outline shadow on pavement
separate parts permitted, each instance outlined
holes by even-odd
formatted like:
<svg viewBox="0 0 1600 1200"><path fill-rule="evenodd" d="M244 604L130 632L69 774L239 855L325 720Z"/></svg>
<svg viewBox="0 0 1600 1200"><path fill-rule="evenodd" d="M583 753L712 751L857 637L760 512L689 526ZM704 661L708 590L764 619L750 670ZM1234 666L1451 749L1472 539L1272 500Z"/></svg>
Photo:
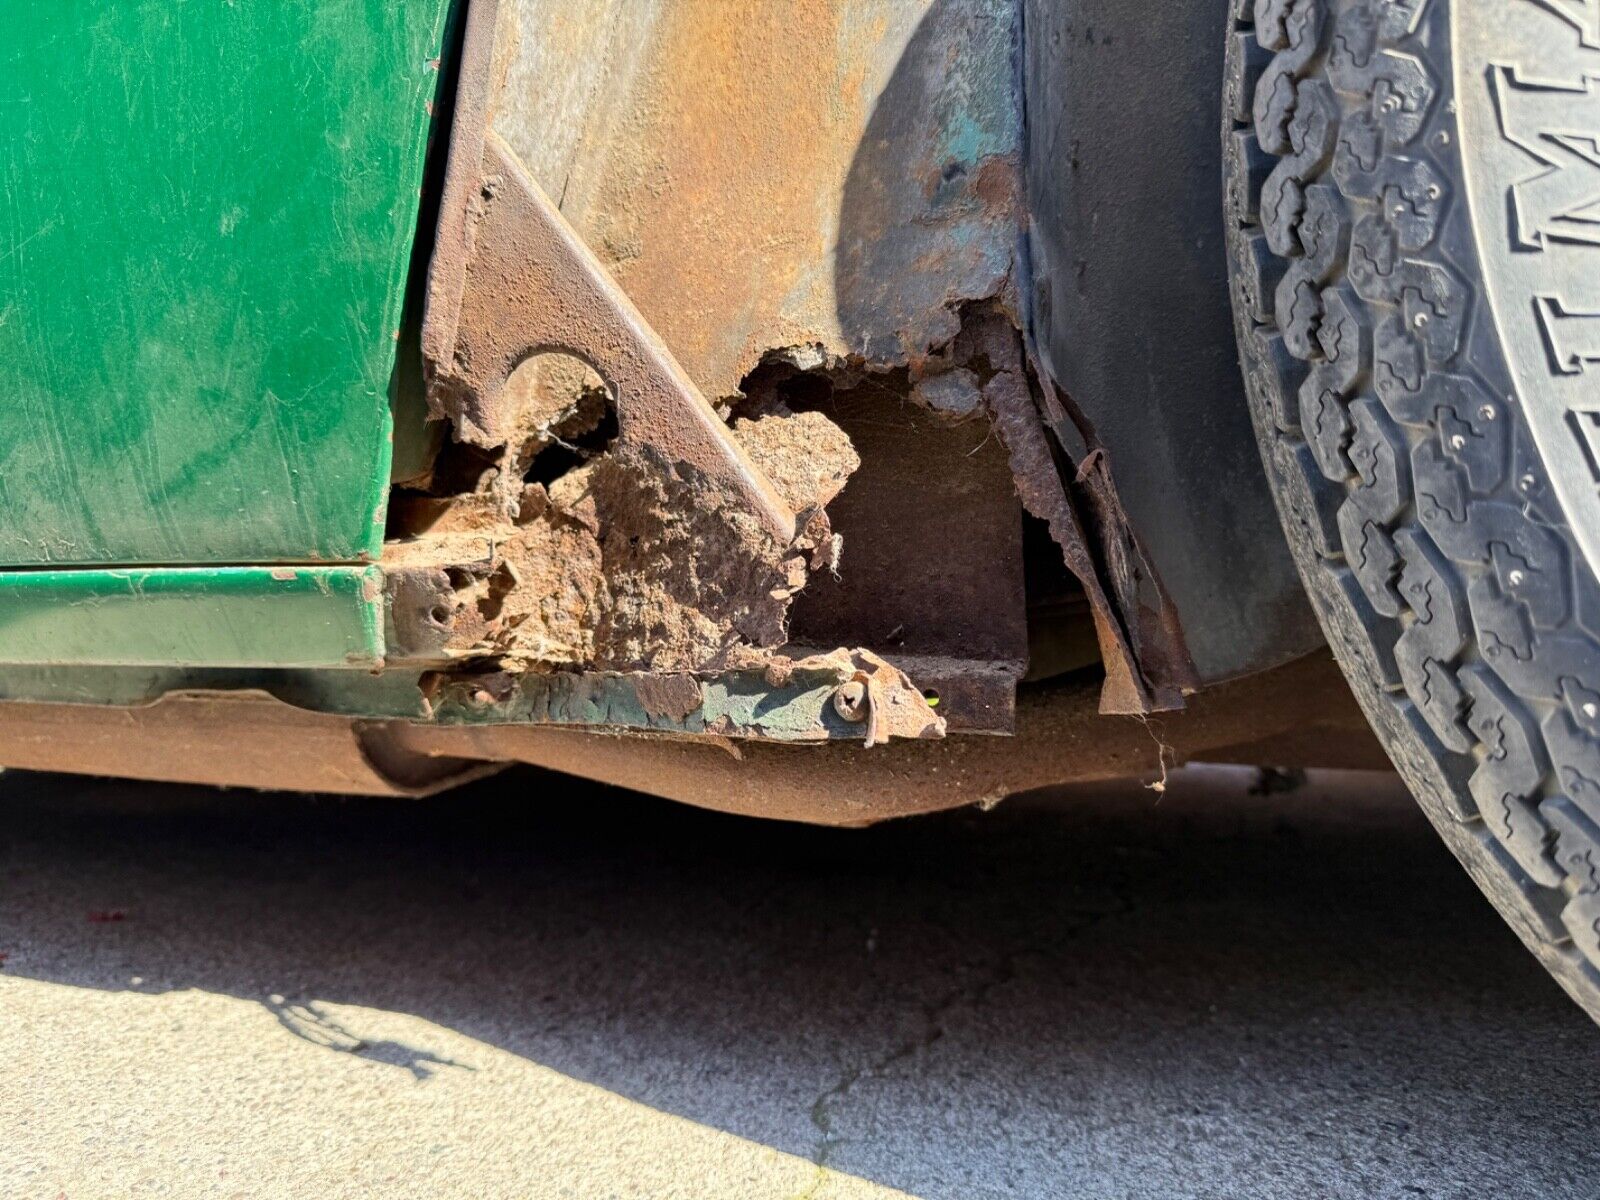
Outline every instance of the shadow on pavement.
<svg viewBox="0 0 1600 1200"><path fill-rule="evenodd" d="M1127 783L849 832L721 817L528 771L420 803L230 793L12 773L0 777L0 946L7 974L91 988L153 992L193 988L259 1001L292 1033L427 1077L455 1065L397 1045L368 1046L318 1011L325 1002L410 1013L643 1103L920 1195L1208 1195L1246 1176L1279 1194L1452 1195L1451 1179L1512 1195L1593 1195L1600 1164L1589 1115L1600 1110L1600 1037L1504 929L1390 778L1318 776L1291 793L1247 795L1248 773L1205 767L1178 773L1164 797Z"/></svg>

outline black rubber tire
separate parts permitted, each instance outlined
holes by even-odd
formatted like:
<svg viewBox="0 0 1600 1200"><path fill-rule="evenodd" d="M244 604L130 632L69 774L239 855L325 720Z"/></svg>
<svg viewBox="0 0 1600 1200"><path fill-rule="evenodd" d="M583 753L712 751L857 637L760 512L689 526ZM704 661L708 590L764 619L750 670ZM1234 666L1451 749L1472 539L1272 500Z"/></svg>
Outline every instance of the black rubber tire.
<svg viewBox="0 0 1600 1200"><path fill-rule="evenodd" d="M1594 482L1554 479L1536 447L1521 385L1531 346L1504 344L1480 254L1490 222L1468 200L1479 147L1464 146L1452 66L1454 20L1547 21L1550 38L1588 52L1590 10L1568 0L1498 0L1499 10L1481 17L1467 7L1487 0L1424 0L1236 0L1224 82L1225 209L1236 332L1259 444L1294 557L1325 632L1373 726L1434 826L1513 928L1575 999L1600 1021L1600 635L1600 585L1557 498L1557 486ZM1550 288L1590 287L1571 272L1578 238L1567 237ZM1553 340L1545 354L1563 377L1600 365L1558 359ZM1600 375L1578 379L1600 406ZM1587 268L1600 276L1600 241Z"/></svg>

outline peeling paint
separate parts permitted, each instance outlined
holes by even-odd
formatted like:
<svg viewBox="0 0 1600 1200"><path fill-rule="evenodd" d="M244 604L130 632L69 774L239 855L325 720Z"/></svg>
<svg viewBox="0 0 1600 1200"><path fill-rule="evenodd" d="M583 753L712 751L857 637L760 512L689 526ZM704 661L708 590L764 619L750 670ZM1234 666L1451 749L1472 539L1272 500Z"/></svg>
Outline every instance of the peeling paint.
<svg viewBox="0 0 1600 1200"><path fill-rule="evenodd" d="M1016 488L1028 510L1045 519L1089 602L1107 670L1105 709L1137 713L1181 704L1182 636L1118 506L1104 455L1086 458L1076 478L1059 437L1068 417L1058 395L1027 366L1013 281L1023 225L1015 9L1001 0L863 7L799 0L739 14L694 1L635 12L623 23L634 49L617 67L627 87L590 93L579 121L604 120L605 136L568 159L558 191L536 113L573 100L559 80L524 69L548 50L540 34L558 14L541 0L478 0L469 17L461 90L423 335L431 407L458 439L434 472L435 499L396 508L398 532L412 541L390 559L410 572L408 619L430 629L412 640L482 676L485 667L525 679L543 720L552 704L612 705L618 723L685 715L690 679L710 673L769 672L783 660L789 606L812 572L846 562L826 509L860 463L848 437L823 414L739 394L755 365L782 361L837 383L899 377L906 398L948 424L988 420L1009 452ZM896 717L907 691L860 667L853 683L876 696L865 741L905 735ZM603 29L611 0L596 0L584 28ZM869 16L880 26L876 42L850 35ZM600 684L646 672L660 684ZM594 87L617 81L586 68Z"/></svg>
<svg viewBox="0 0 1600 1200"><path fill-rule="evenodd" d="M860 737L869 746L895 739L940 738L945 724L906 674L867 651L841 649L797 659L774 654L758 669L731 670L712 675L595 672L528 674L501 671L475 675L440 673L424 678L422 687L431 719L439 723L562 725L644 732L801 742ZM866 684L869 710L864 722L849 722L837 713L831 699L840 687L856 681Z"/></svg>

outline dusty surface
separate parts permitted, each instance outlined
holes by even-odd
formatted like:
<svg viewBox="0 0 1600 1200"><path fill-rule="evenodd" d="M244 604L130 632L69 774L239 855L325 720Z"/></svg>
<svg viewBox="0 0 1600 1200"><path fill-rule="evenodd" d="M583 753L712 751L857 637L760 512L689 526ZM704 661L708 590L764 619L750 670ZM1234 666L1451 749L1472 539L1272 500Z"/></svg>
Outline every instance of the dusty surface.
<svg viewBox="0 0 1600 1200"><path fill-rule="evenodd" d="M23 1197L175 1196L940 1197L1590 1198L1600 1192L1600 1036L1513 941L1388 777L1358 776L1282 794L1246 796L1243 775L1180 774L1162 798L1131 784L847 834L733 820L523 774L437 802L323 802L12 774L0 778L0 1040L4 1194Z"/></svg>

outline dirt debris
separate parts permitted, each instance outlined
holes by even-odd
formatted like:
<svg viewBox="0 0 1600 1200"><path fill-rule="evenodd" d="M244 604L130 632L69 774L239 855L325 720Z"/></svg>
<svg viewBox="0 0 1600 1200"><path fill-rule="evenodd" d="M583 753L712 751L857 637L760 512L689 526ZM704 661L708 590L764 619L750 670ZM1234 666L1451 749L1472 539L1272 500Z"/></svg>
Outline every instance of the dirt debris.
<svg viewBox="0 0 1600 1200"><path fill-rule="evenodd" d="M837 565L840 548L824 510L860 463L846 435L821 414L774 411L732 423L731 435L797 516L795 538L782 544L709 481L650 447L619 440L604 385L590 367L569 355L547 355L536 369L519 368L512 377L518 409L505 445L486 455L471 446L446 450L469 468L436 470L435 477L469 487L461 495L410 499L399 531L432 540L449 555L445 535L476 534L487 540L488 554L452 566L453 595L446 606L452 653L461 658L493 657L517 672L563 669L676 672L723 670L746 660L743 650L771 650L785 642L788 602L805 583L808 566Z"/></svg>
<svg viewBox="0 0 1600 1200"><path fill-rule="evenodd" d="M514 673L583 669L670 677L779 667L790 602L814 569L840 569L842 543L825 511L860 463L847 435L820 411L836 388L881 387L949 422L987 420L1009 454L1015 486L1026 510L1048 524L1066 567L1084 588L1106 671L1102 705L1105 712L1141 713L1181 707L1188 661L1171 607L1121 510L1105 452L1074 422L1071 401L1039 377L1005 301L958 304L952 312L955 335L896 368L832 356L810 343L772 351L746 381L745 393L718 406L741 452L796 515L796 536L783 543L740 509L732 497L660 449L620 439L604 383L583 361L564 355L514 375L509 392L519 405L505 445L478 460L464 495L435 498L434 530L472 530L488 538L490 552L452 573L451 650L461 658L492 658ZM687 685L669 686L648 701L668 713L688 698ZM1090 447L1074 464L1072 448Z"/></svg>

